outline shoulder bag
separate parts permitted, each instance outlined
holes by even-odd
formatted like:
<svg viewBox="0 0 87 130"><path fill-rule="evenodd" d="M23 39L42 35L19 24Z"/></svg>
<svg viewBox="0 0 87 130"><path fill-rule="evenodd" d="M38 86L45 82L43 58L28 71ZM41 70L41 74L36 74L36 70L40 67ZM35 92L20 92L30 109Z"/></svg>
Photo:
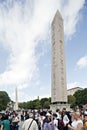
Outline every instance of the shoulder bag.
<svg viewBox="0 0 87 130"><path fill-rule="evenodd" d="M32 120L28 128L28 130L29 130L32 124L33 120Z"/></svg>

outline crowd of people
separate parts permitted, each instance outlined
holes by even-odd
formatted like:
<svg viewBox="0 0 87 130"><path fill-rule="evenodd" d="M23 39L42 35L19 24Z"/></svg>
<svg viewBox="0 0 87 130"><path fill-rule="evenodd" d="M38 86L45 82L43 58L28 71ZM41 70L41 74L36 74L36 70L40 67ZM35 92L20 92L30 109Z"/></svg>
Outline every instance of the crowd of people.
<svg viewBox="0 0 87 130"><path fill-rule="evenodd" d="M7 112L0 113L0 130L18 130L19 126L18 124L20 120L17 113L15 111L9 112L11 111L5 111Z"/></svg>
<svg viewBox="0 0 87 130"><path fill-rule="evenodd" d="M55 112L54 112L46 110L42 111L43 110L36 110L24 111L24 110L19 112L15 111L7 111L3 113L0 114L0 130L21 130L19 125L20 123L18 122L22 122L22 129L25 130L87 130L87 110L78 110L70 112L71 111L66 111L65 107L61 112L58 108Z"/></svg>

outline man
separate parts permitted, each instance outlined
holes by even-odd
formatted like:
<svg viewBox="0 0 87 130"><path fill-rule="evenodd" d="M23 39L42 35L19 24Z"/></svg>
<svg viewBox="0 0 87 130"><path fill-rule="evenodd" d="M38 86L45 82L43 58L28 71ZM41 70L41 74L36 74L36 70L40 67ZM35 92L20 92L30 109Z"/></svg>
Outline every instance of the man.
<svg viewBox="0 0 87 130"><path fill-rule="evenodd" d="M61 119L61 117L60 110L58 109L56 109L57 119Z"/></svg>
<svg viewBox="0 0 87 130"><path fill-rule="evenodd" d="M64 130L68 130L68 127L67 126L70 120L69 119L67 115L67 112L65 111L63 111L63 118L64 126Z"/></svg>
<svg viewBox="0 0 87 130"><path fill-rule="evenodd" d="M54 130L58 130L58 125L57 114L55 113L53 113L53 117L54 121L53 119L54 126Z"/></svg>
<svg viewBox="0 0 87 130"><path fill-rule="evenodd" d="M34 121L34 117L33 113L29 113L29 119L25 120L23 126L21 127L25 130L38 130L38 126L35 120Z"/></svg>
<svg viewBox="0 0 87 130"><path fill-rule="evenodd" d="M84 130L87 130L87 111L85 111L84 114Z"/></svg>

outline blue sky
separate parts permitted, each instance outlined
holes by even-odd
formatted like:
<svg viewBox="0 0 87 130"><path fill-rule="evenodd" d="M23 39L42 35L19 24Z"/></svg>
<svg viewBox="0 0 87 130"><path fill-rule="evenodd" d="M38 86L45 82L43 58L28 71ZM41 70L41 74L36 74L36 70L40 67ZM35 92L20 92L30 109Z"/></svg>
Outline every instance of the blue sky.
<svg viewBox="0 0 87 130"><path fill-rule="evenodd" d="M87 87L87 50L87 43L86 45L87 40L86 36L87 32L86 26L87 22L87 2L84 0L72 0L74 1L68 0L41 0L27 0L0 0L0 90L5 90L9 95L12 100L15 100L15 87L18 87L18 97L19 101L26 101L34 99L38 96L41 98L44 97L50 97L51 93L51 23L55 14L57 10L59 10L64 20L65 48L66 64L67 87L68 88L76 87L78 86L83 88Z"/></svg>

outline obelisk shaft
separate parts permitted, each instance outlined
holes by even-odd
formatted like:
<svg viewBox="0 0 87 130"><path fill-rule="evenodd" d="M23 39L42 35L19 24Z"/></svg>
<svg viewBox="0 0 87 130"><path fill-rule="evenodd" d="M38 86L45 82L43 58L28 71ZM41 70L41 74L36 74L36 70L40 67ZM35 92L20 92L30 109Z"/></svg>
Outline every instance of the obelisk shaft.
<svg viewBox="0 0 87 130"><path fill-rule="evenodd" d="M51 102L54 103L66 103L67 101L67 93L66 78L66 68L65 59L64 44L64 31L63 20L61 15L59 11L57 11L52 23L51 27L52 33L52 66L51 81L52 81L51 86Z"/></svg>
<svg viewBox="0 0 87 130"><path fill-rule="evenodd" d="M18 90L16 86L15 93L15 110L18 110Z"/></svg>

